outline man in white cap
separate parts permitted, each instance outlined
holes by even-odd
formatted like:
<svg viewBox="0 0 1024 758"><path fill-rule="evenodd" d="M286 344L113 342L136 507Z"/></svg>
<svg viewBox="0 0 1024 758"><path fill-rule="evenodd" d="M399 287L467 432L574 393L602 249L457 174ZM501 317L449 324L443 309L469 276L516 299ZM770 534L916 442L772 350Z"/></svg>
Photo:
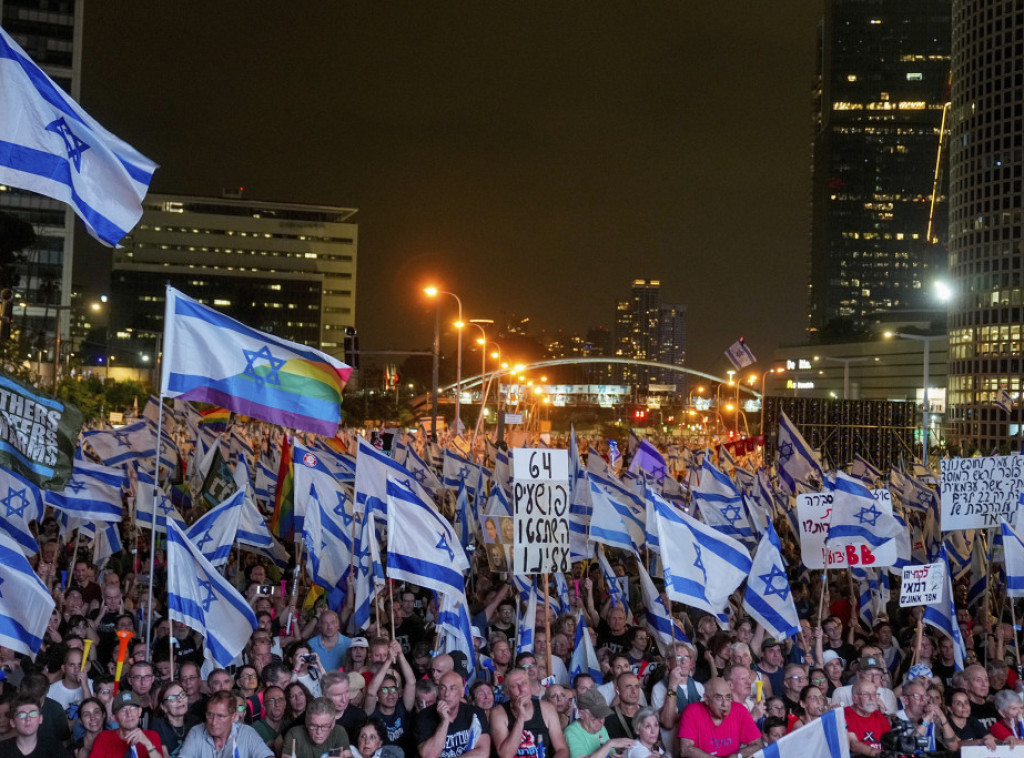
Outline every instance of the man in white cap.
<svg viewBox="0 0 1024 758"><path fill-rule="evenodd" d="M878 656L868 655L859 659L856 676L853 682L849 685L837 688L834 692L832 698L833 705L837 706L848 707L853 705L853 691L858 682L868 682L877 688L877 700L884 715L889 716L897 713L897 703L896 698L892 690L882 686L883 676L885 669L884 659Z"/></svg>

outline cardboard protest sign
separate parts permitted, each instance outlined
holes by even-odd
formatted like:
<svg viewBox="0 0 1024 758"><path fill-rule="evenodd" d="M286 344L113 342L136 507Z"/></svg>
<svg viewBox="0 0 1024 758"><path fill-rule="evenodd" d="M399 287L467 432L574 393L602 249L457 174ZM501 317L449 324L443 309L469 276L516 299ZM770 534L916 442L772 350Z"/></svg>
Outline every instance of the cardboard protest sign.
<svg viewBox="0 0 1024 758"><path fill-rule="evenodd" d="M518 448L513 450L513 458L515 477L513 481L514 537L513 561L516 574L525 575L570 571L569 526L568 520L569 498L568 450Z"/></svg>
<svg viewBox="0 0 1024 758"><path fill-rule="evenodd" d="M1024 455L972 458L959 458L943 459L941 463L941 531L982 528L998 528L1001 518L1013 523L1013 515L1019 506L1021 494L1024 489Z"/></svg>
<svg viewBox="0 0 1024 758"><path fill-rule="evenodd" d="M938 602L942 593L945 576L945 564L941 562L931 564L910 566L904 567L902 571L902 581L900 599L900 607L923 605L928 605Z"/></svg>

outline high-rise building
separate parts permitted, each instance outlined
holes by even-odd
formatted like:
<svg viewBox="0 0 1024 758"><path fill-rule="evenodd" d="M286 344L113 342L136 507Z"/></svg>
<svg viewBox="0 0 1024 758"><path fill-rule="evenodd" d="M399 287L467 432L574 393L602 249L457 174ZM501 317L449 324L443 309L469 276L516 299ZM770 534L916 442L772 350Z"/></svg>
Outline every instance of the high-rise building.
<svg viewBox="0 0 1024 758"><path fill-rule="evenodd" d="M1021 4L981 0L956 0L953 4L952 91L950 173L949 263L954 293L949 315L949 400L955 432L966 446L976 446L987 454L993 447L1007 443L1020 451L1021 391L1024 387L1024 360L1021 341L1024 330L1024 117L1024 9ZM991 405L999 389L1008 389L1017 401L1011 416Z"/></svg>
<svg viewBox="0 0 1024 758"><path fill-rule="evenodd" d="M60 314L62 334L67 337L68 321L64 314L70 302L72 287L72 267L75 217L73 211L64 203L27 191L0 185L0 212L8 213L33 225L36 237L36 244L24 250L24 261L14 267L15 322L38 338L39 345L54 346L53 334ZM83 3L78 0L0 0L0 24L25 51L56 83L77 101L80 97L82 24ZM0 286L11 286L12 282L2 282ZM59 303L64 308L54 309Z"/></svg>
<svg viewBox="0 0 1024 758"><path fill-rule="evenodd" d="M660 280L635 279L630 298L616 302L616 312L613 354L618 357L679 365L685 365L686 343L686 306L663 304L661 300ZM681 384L682 373L645 366L617 366L618 381L634 385L637 391L644 393L651 384Z"/></svg>
<svg viewBox="0 0 1024 758"><path fill-rule="evenodd" d="M355 324L356 298L357 224L350 221L356 210L330 206L258 201L245 199L149 194L143 202L143 218L114 254L112 280L113 318L109 343L124 353L118 360L131 360L140 343L151 349L150 335L162 332L166 283L257 329L340 355L344 347L345 328Z"/></svg>
<svg viewBox="0 0 1024 758"><path fill-rule="evenodd" d="M813 335L847 327L869 323L872 314L935 309L932 297L934 280L946 270L946 230L945 173L936 170L944 108L948 100L951 0L902 0L896 3L873 0L827 0L820 30L818 71L814 91L814 121L812 173L812 221L808 329Z"/></svg>

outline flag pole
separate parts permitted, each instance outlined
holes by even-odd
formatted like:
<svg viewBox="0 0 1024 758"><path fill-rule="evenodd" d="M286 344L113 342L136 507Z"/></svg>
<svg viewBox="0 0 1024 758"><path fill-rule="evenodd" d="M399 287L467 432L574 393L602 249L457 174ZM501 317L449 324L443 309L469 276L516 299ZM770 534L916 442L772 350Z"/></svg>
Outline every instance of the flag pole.
<svg viewBox="0 0 1024 758"><path fill-rule="evenodd" d="M543 572L542 578L544 589L545 619L545 628L547 644L546 647L546 668L548 676L553 676L552 667L551 646L550 623L549 586L549 576L547 572Z"/></svg>
<svg viewBox="0 0 1024 758"><path fill-rule="evenodd" d="M1017 661L1017 671L1019 679L1024 679L1024 667L1021 662L1019 642L1019 637L1017 633L1017 623L1016 619L1014 598L1008 598L1011 614L1012 630Z"/></svg>
<svg viewBox="0 0 1024 758"><path fill-rule="evenodd" d="M164 405L163 386L159 396L159 403L155 452L152 500L152 513L149 575L147 609L146 630L146 641L147 659L152 654L152 631L153 591L155 575L155 563L157 520L157 493L160 481L159 477L162 445L162 424L164 413Z"/></svg>

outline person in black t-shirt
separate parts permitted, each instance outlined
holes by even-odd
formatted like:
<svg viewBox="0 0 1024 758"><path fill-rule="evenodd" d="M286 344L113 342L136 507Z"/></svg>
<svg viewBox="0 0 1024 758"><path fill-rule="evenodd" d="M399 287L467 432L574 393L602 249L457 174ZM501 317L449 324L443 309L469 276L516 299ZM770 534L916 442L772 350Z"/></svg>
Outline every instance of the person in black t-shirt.
<svg viewBox="0 0 1024 758"><path fill-rule="evenodd" d="M61 742L52 737L38 734L42 719L42 712L37 701L27 694L18 694L11 705L11 719L15 734L13 738L0 742L0 758L70 758L70 755Z"/></svg>
<svg viewBox="0 0 1024 758"><path fill-rule="evenodd" d="M434 705L418 713L413 725L413 738L418 747L420 758L455 758L460 755L469 758L489 758L491 749L491 739L486 715L478 708L462 702L465 681L456 672L448 672L442 679L437 701Z"/></svg>

